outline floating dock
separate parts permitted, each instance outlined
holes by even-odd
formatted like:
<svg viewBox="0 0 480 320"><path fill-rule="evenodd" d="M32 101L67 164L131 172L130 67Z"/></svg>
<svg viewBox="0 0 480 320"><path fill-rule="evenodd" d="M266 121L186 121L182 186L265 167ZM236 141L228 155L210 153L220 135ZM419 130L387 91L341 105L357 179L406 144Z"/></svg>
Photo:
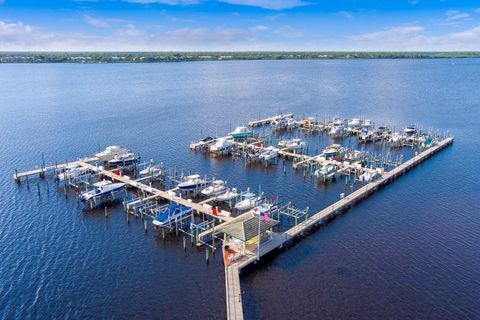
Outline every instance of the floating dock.
<svg viewBox="0 0 480 320"><path fill-rule="evenodd" d="M453 137L446 137L435 145L425 150L392 170L387 172L378 179L365 185L347 196L306 219L306 220L289 229L284 233L267 241L260 245L260 252L253 252L246 255L233 263L226 268L226 277L234 279L234 272L240 273L241 269L250 265L256 261L261 257L284 245L285 243L302 234L314 226L318 225L325 222L331 217L354 205L375 192L380 188L386 185L438 152L453 143ZM234 302L241 301L241 297L237 297L241 294L240 282L228 281L226 281L227 309L227 316L229 320L234 320L243 319L243 315L239 314L240 307Z"/></svg>

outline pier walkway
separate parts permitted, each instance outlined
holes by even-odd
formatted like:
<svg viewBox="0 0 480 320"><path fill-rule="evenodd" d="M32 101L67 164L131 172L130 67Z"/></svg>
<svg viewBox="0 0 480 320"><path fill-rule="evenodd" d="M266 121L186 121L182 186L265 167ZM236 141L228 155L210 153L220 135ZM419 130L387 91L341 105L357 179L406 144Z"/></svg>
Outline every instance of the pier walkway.
<svg viewBox="0 0 480 320"><path fill-rule="evenodd" d="M227 311L227 320L239 320L243 319L243 310L241 296L241 291L239 275L239 269L235 266L227 266L225 269L225 280L227 291L226 297Z"/></svg>
<svg viewBox="0 0 480 320"><path fill-rule="evenodd" d="M280 116L278 115L270 117L264 119L254 120L248 122L248 126L251 127L262 126L260 125L268 124L275 120ZM292 118L294 117L293 113L286 113L288 114L283 114L283 117L286 118Z"/></svg>
<svg viewBox="0 0 480 320"><path fill-rule="evenodd" d="M240 273L241 269L257 261L257 259L282 246L296 236L301 235L312 227L326 221L329 217L333 216L354 205L375 192L381 187L386 185L438 152L454 142L453 137L447 137L430 148L425 150L392 170L387 172L377 180L369 183L331 205L311 216L304 221L291 228L284 233L260 245L260 252L258 253L247 255L229 266L229 268L236 268ZM227 314L234 313L234 311L229 309L235 307L228 303L229 297L233 292L241 292L240 285L236 288L229 288L233 285L226 280L227 306ZM243 319L243 315L240 317L228 319Z"/></svg>

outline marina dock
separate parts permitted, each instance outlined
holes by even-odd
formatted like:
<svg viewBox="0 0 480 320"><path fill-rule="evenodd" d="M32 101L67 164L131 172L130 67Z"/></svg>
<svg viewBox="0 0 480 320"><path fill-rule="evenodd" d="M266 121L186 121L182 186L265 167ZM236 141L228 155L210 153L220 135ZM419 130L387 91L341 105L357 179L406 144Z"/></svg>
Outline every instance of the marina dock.
<svg viewBox="0 0 480 320"><path fill-rule="evenodd" d="M365 185L347 196L313 215L304 221L291 228L281 235L273 238L260 245L260 252L255 252L248 254L236 261L227 268L234 268L240 272L242 268L249 266L263 256L278 248L281 248L285 243L302 234L314 226L318 225L325 222L332 216L336 215L359 202L365 198L372 194L380 188L390 183L441 150L453 143L453 137L447 137L435 145L424 151L392 170L386 173L378 179ZM236 296L241 291L239 282L237 289L237 284L226 280L227 310L228 319L243 319L243 315L239 317L238 313L239 307L229 302L236 301ZM229 276L232 271L228 269L225 274ZM241 301L241 296L238 300Z"/></svg>
<svg viewBox="0 0 480 320"><path fill-rule="evenodd" d="M249 127L253 127L260 126L267 124L269 124L273 121L277 120L279 117L279 115L275 115L277 116L274 116L262 119L249 121L248 124ZM281 115L285 118L292 118L294 117L293 113L288 113Z"/></svg>
<svg viewBox="0 0 480 320"><path fill-rule="evenodd" d="M91 176L89 181L81 181L86 188L98 183L104 183L101 179L106 178L111 179L107 183L119 182L120 188L126 186L137 191L134 198L123 202L127 220L130 214L141 217L147 233L147 225L144 216L152 218L152 223L159 223L160 210L169 210L170 205L189 208L188 215L179 216L178 220L164 220L160 226L167 226L178 235L183 232L183 247L186 248L186 237L191 237L191 245L206 246L206 260L208 264L209 246L214 253L216 248L215 243L230 244L228 236L238 241L228 248L225 272L227 319L232 320L243 319L243 313L240 276L241 270L251 265L274 250L281 248L288 242L302 235L310 229L325 223L335 216L353 206L454 142L453 137L428 134L429 144L421 144L421 137L426 139L426 135L409 136L411 144L402 145L408 147L410 159L402 163L403 154L398 155L399 161L390 160L388 156L380 157L380 162L375 154L368 159L362 151L344 148L337 144L335 156L327 157L326 152L314 155L308 155L308 149L304 151L305 143L298 149L288 148L278 142L278 149L267 145L272 143L272 135L261 137L252 130L245 136L235 138L229 135L218 138L207 137L201 141L190 144L190 149L206 151L213 155L242 157L248 161L258 161L273 148L275 152L274 164L278 164L277 157L282 158L284 175L286 171L286 159L292 159L292 169L302 168L304 179L309 171L312 178L320 168L333 167L334 171L330 175L345 175L345 191L352 180L363 183L355 190L352 184L349 194L341 193L339 200L312 215L308 215L308 208L302 209L294 207L292 203L280 202L277 197L268 197L259 191L257 196L248 189L243 191L235 189L234 197L225 199L223 204L218 201L220 193L200 193L205 191L207 185L211 188L221 186L227 195L226 181L202 178L198 175L185 176L177 171L167 176L164 167L154 167L152 159L148 170L155 168L161 171L156 181L162 184L157 188L152 186L153 174L137 174L138 170L133 170L133 178L116 168L109 170L99 165L100 158L95 157L85 158L48 167L42 162L40 168L19 173L15 170L13 178L18 183L25 179L28 187L28 177L33 176L45 178L46 173L51 173L59 179L58 175L74 166L84 169ZM271 123L278 119L293 119L293 114L284 114L248 122L249 128ZM199 180L189 192L183 181L195 178ZM282 216L295 221L278 229L272 229L282 222ZM235 206L246 199L254 204L241 210ZM209 147L218 142L227 146L219 151ZM67 196L66 173L64 179L64 189ZM69 184L77 190L83 190L76 184ZM239 243L243 246L241 251L236 248ZM361 175L367 175L371 177L363 180ZM200 214L201 218L195 219L194 214ZM135 163L134 169L142 166ZM125 189L124 198L129 198ZM161 235L165 239L164 228ZM165 201L160 206L159 200ZM37 185L39 196L41 191ZM217 236L223 234L223 239ZM106 166L110 163L105 161Z"/></svg>

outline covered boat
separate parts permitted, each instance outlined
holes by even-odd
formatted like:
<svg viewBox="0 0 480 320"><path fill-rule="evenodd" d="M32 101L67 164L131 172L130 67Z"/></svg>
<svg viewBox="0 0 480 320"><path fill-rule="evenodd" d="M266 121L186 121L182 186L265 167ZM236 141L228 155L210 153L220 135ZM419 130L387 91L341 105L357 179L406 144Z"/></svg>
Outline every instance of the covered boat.
<svg viewBox="0 0 480 320"><path fill-rule="evenodd" d="M193 209L189 207L172 202L152 221L152 224L157 227L168 226L170 222L173 222L182 218L183 218L191 213Z"/></svg>

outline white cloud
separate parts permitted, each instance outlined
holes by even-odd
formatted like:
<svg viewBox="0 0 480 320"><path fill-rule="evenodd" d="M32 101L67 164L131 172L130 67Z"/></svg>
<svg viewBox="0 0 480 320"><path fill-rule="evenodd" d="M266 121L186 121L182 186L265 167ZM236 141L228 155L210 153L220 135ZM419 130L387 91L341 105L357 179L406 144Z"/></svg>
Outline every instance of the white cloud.
<svg viewBox="0 0 480 320"><path fill-rule="evenodd" d="M273 15L269 15L265 16L265 20L272 21L274 21L283 16L285 16L285 14L281 13L279 14Z"/></svg>
<svg viewBox="0 0 480 320"><path fill-rule="evenodd" d="M220 1L232 4L238 5L242 5L259 7L272 10L280 10L292 8L307 5L311 3L300 0L218 0Z"/></svg>
<svg viewBox="0 0 480 320"><path fill-rule="evenodd" d="M19 23L7 23L0 20L0 51L124 51L170 51L209 50L245 50L252 49L255 39L252 31L241 29L217 28L185 28L155 33L149 33L137 28L132 24L128 24L106 36L100 36L81 33L53 33L18 22Z"/></svg>
<svg viewBox="0 0 480 320"><path fill-rule="evenodd" d="M350 39L356 41L380 41L403 38L408 37L415 34L421 33L424 29L419 26L401 26L399 27L393 27L384 31L371 32L358 35L351 36Z"/></svg>
<svg viewBox="0 0 480 320"><path fill-rule="evenodd" d="M265 31L269 29L269 27L262 25L258 25L254 27L251 29L255 32L260 31Z"/></svg>
<svg viewBox="0 0 480 320"><path fill-rule="evenodd" d="M474 12L479 13L480 13L480 8L478 8L474 10Z"/></svg>
<svg viewBox="0 0 480 320"><path fill-rule="evenodd" d="M339 11L338 14L343 17L348 18L348 19L353 18L353 13L349 11Z"/></svg>
<svg viewBox="0 0 480 320"><path fill-rule="evenodd" d="M450 22L455 21L456 21L467 18L471 15L470 14L461 12L457 10L449 10L445 12L446 18L447 16L446 20Z"/></svg>
<svg viewBox="0 0 480 320"><path fill-rule="evenodd" d="M109 24L106 20L102 19L95 18L89 15L85 14L84 15L84 20L89 24L96 27L108 27L109 25Z"/></svg>
<svg viewBox="0 0 480 320"><path fill-rule="evenodd" d="M480 26L469 29L459 32L449 33L441 35L430 35L420 26L402 26L391 28L387 30L356 35L349 37L352 42L351 50L413 51L476 51L480 50Z"/></svg>
<svg viewBox="0 0 480 320"><path fill-rule="evenodd" d="M272 32L280 36L288 38L298 38L303 37L304 34L303 31L296 29L288 25L284 25L284 26L277 28Z"/></svg>

